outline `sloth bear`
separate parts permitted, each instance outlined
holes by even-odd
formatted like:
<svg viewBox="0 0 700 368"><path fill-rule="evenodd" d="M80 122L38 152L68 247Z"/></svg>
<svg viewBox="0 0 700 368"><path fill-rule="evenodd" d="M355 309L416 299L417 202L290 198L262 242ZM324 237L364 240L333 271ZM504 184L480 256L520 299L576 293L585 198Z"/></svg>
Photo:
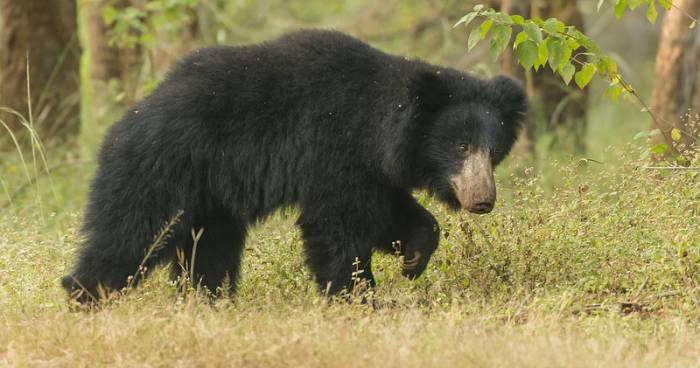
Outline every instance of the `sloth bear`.
<svg viewBox="0 0 700 368"><path fill-rule="evenodd" d="M353 287L353 272L358 267L364 270L359 276L374 286L370 260L374 250L395 253L392 243L400 240L404 276L415 279L423 272L440 239L436 219L411 196L412 189L424 189L454 210L462 209L479 214L492 211L496 196L492 169L502 161L514 144L527 104L525 92L517 82L502 76L486 81L461 72L382 52L356 39L336 31L308 30L289 34L272 41L237 47L217 46L197 50L179 62L153 92L127 112L106 134L100 150L97 173L92 184L82 230L85 238L73 271L61 281L65 289L80 301L94 301L102 290L116 290L134 284L158 263L174 263L178 252L190 261L193 250L193 231L203 231L198 238L193 273L197 281L213 292L228 277L230 288L235 289L247 228L280 207L295 206L300 213L297 223L302 232L307 263L321 290L331 295ZM177 214L178 219L156 250L148 251L163 226ZM173 276L180 275L178 266L173 266Z"/></svg>

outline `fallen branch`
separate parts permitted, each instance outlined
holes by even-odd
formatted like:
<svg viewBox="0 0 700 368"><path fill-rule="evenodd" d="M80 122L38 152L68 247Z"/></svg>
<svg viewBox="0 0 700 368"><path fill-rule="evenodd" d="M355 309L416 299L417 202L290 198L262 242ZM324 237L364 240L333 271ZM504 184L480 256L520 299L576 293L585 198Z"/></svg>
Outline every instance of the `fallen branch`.
<svg viewBox="0 0 700 368"><path fill-rule="evenodd" d="M647 166L643 168L645 169L654 170L686 170L693 171L700 170L700 167L692 167L672 166L665 167L663 166Z"/></svg>

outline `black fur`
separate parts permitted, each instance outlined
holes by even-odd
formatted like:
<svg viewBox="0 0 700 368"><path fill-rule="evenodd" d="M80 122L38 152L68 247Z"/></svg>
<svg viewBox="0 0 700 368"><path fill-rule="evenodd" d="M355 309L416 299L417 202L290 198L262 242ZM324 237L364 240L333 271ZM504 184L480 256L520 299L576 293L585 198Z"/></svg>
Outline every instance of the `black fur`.
<svg viewBox="0 0 700 368"><path fill-rule="evenodd" d="M308 264L322 289L334 293L350 286L354 260L358 258L365 278L373 285L370 263L373 248L393 253L391 242L400 239L404 250L419 249L426 255L415 270L405 272L410 278L419 276L438 243L439 228L433 216L416 202L410 193L414 189L427 189L449 204L454 199L445 180L456 160L453 147L464 142L491 149L494 165L501 161L515 141L520 118L527 106L523 89L511 79L480 80L458 71L386 54L337 31L312 31L295 32L270 42L240 47L216 46L195 51L178 63L155 91L131 109L104 137L97 173L92 186L83 229L86 239L73 272L62 281L69 293L82 287L95 296L98 283L109 289L121 289L136 270L161 227L180 210L185 211L162 248L145 263L148 269L161 262L172 262L178 246L189 260L192 247L191 229L205 229L197 247L195 273L203 285L214 291L228 275L234 288L247 227L282 206L296 205L301 213L297 222L302 230Z"/></svg>

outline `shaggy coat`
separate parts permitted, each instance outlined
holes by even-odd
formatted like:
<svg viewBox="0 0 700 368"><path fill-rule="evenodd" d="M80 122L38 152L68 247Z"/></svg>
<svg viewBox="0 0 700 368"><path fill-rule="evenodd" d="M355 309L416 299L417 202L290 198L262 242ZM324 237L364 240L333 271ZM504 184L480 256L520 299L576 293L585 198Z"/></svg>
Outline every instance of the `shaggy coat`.
<svg viewBox="0 0 700 368"><path fill-rule="evenodd" d="M197 244L194 271L197 281L214 291L227 276L234 289L248 226L281 207L294 205L301 211L297 222L302 231L307 262L321 289L333 294L352 287L353 262L359 259L362 276L372 285L371 256L373 249L394 253L392 242L399 241L406 260L404 275L413 278L419 276L439 242L439 229L434 217L411 196L412 189L425 189L450 206L481 213L491 210L495 196L491 169L505 157L516 139L519 121L526 108L525 93L517 83L504 77L483 81L462 72L383 53L358 40L338 32L313 30L293 33L269 42L245 46L216 46L195 51L178 63L154 92L132 108L110 129L102 144L96 176L92 184L83 229L85 239L73 272L62 281L68 292L83 291L82 301L97 296L98 284L109 290L122 289L131 275L134 283L146 273L137 271L144 260L147 271L159 262L174 262L177 247L191 260L193 230L204 229ZM182 211L161 247L143 259L163 225ZM173 266L173 275L179 275L179 267Z"/></svg>

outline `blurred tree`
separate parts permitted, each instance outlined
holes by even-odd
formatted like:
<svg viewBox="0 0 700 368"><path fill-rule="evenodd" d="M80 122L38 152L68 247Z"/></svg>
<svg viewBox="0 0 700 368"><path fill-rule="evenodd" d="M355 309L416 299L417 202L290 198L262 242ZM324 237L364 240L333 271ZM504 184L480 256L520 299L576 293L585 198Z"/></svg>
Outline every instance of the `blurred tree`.
<svg viewBox="0 0 700 368"><path fill-rule="evenodd" d="M175 21L176 25L175 29L156 29L155 32L157 43L152 51L151 59L154 65L154 72L157 78L161 78L175 62L198 46L202 37L200 30L202 23L207 24L206 20L210 12L204 11L200 11L199 7L193 7L185 10L185 14L182 18Z"/></svg>
<svg viewBox="0 0 700 368"><path fill-rule="evenodd" d="M138 44L128 47L119 47L114 42L110 42L111 28L106 23L102 12L107 4L117 9L130 5L129 0L95 0L86 3L84 13L86 30L85 35L85 44L88 57L88 68L89 82L86 88L90 98L90 102L86 116L91 127L104 127L115 113L111 109L122 107L131 103L135 100L135 94L138 72L142 63L140 48ZM116 105L114 99L118 99L120 103ZM117 97L117 90L121 91Z"/></svg>
<svg viewBox="0 0 700 368"><path fill-rule="evenodd" d="M33 122L41 136L47 138L64 138L77 132L79 125L80 96L79 91L80 86L79 73L80 47L77 35L77 15L76 2L71 0L0 0L0 73L0 106L12 109L29 118L29 97L31 102ZM3 112L0 116L16 134L25 131L19 118ZM29 82L30 94L27 93L27 74L29 74Z"/></svg>
<svg viewBox="0 0 700 368"><path fill-rule="evenodd" d="M680 153L676 148L688 147L697 142L698 137L692 132L688 122L696 119L685 119L691 111L695 114L700 113L700 28L690 26L694 22L691 18L700 16L700 0L676 0L673 7L666 15L663 21L661 37L656 59L656 83L652 97L651 110L655 117L652 121L652 127L660 130L662 134L655 139L656 143L665 143L674 150L675 155ZM673 143L679 143L680 147L673 147Z"/></svg>
<svg viewBox="0 0 700 368"><path fill-rule="evenodd" d="M90 110L86 116L89 131L91 135L103 129L126 108L149 92L175 61L193 48L199 36L198 27L198 14L195 7L197 0L94 0L86 4L84 13L86 28L85 38L87 46L89 77L88 95Z"/></svg>
<svg viewBox="0 0 700 368"><path fill-rule="evenodd" d="M522 141L526 150L534 153L534 143L537 129L555 134L552 144L567 145L572 144L575 150L581 152L585 150L586 117L588 90L581 90L572 85L567 86L562 81L561 77L553 73L550 68L546 66L537 71L526 73L518 63L512 48L507 48L503 56L501 64L501 71L521 81L525 84L533 102L533 110L524 130ZM554 17L585 32L585 27L582 14L578 9L576 0L493 0L491 5L506 13L523 15L528 18L537 17L544 19ZM581 61L586 61L585 56L580 55L576 58Z"/></svg>

